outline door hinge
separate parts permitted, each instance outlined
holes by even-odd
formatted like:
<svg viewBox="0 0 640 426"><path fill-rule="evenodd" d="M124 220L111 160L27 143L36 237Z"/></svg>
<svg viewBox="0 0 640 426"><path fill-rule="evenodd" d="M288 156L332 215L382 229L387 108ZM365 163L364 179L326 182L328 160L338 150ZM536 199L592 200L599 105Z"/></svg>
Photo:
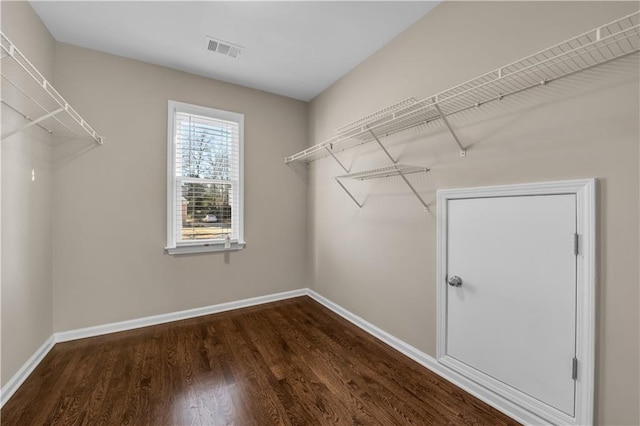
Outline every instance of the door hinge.
<svg viewBox="0 0 640 426"><path fill-rule="evenodd" d="M577 379L578 365L578 361L576 357L574 357L572 361L572 379L575 380Z"/></svg>
<svg viewBox="0 0 640 426"><path fill-rule="evenodd" d="M576 257L579 253L579 234L575 233L574 236L574 240L573 245L574 255L576 255Z"/></svg>

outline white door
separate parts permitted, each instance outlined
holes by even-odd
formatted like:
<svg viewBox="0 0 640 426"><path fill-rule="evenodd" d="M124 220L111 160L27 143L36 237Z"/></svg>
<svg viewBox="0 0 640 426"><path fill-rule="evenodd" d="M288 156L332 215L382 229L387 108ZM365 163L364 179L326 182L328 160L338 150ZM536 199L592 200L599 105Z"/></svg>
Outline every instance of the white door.
<svg viewBox="0 0 640 426"><path fill-rule="evenodd" d="M453 199L447 201L446 281L451 282L446 288L446 338L445 357L482 380L490 381L548 405L574 418L575 404L574 358L576 354L576 255L574 248L577 218L575 193L551 195L517 196Z"/></svg>

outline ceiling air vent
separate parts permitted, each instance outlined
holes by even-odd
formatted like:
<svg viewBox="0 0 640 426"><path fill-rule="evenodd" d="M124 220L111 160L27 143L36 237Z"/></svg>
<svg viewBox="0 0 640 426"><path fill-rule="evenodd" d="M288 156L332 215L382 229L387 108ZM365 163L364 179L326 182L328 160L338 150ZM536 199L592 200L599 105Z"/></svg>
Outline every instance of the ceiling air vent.
<svg viewBox="0 0 640 426"><path fill-rule="evenodd" d="M217 53L236 58L242 53L243 47L238 45L221 40L217 39L208 36L205 37L206 45L207 50Z"/></svg>

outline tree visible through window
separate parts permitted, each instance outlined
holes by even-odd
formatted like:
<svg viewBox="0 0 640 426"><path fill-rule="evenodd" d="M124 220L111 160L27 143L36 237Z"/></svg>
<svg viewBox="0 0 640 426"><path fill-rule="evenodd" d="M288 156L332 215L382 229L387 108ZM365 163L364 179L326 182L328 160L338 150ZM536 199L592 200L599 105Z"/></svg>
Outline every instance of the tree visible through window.
<svg viewBox="0 0 640 426"><path fill-rule="evenodd" d="M168 247L170 253L172 247L200 245L232 244L236 245L242 243L241 169L243 117L239 114L170 102L171 136L169 153L172 157L170 188L174 189L171 195Z"/></svg>

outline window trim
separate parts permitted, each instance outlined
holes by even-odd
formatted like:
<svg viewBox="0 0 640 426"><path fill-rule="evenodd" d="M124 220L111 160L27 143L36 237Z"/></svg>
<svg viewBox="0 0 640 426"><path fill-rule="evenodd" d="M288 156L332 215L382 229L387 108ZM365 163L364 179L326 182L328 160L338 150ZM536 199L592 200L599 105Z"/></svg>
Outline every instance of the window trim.
<svg viewBox="0 0 640 426"><path fill-rule="evenodd" d="M244 114L221 110L213 108L168 100L167 145L167 244L165 248L168 254L172 255L226 251L235 251L243 249L246 244L244 237ZM238 185L238 240L232 239L230 248L225 248L225 242L213 242L209 240L201 242L197 241L178 243L176 232L176 207L177 193L175 189L176 177L175 169L176 165L175 126L175 112L199 115L237 122L239 126L239 163L238 168L239 172Z"/></svg>

